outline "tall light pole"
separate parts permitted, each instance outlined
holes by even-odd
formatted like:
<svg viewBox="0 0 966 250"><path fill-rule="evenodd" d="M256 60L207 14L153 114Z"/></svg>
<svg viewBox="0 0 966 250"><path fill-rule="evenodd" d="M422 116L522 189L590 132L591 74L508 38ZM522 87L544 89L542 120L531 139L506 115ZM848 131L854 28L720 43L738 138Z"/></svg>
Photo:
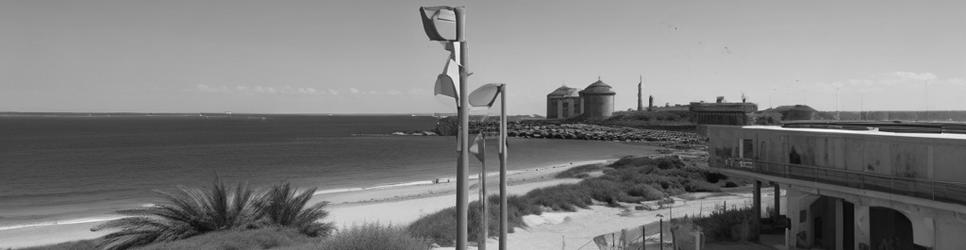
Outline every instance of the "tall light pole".
<svg viewBox="0 0 966 250"><path fill-rule="evenodd" d="M418 9L425 32L430 40L443 42L447 44L447 49L451 51L450 62L458 62L458 83L453 84L453 77L445 72L437 78L436 93L451 96L457 99L458 104L459 128L458 136L459 146L459 152L457 168L457 192L456 196L457 224L456 250L465 250L467 246L468 220L468 187L467 176L469 162L468 119L468 100L466 91L468 72L467 48L465 40L465 9L461 7L437 6L435 7L422 7Z"/></svg>
<svg viewBox="0 0 966 250"><path fill-rule="evenodd" d="M507 163L507 129L506 84L500 84L490 83L482 86L470 94L470 101L471 105L479 107L491 107L495 102L495 98L499 95L501 103L499 137L500 177L499 185L500 193L500 223L499 250L507 250L508 215L506 183Z"/></svg>
<svg viewBox="0 0 966 250"><path fill-rule="evenodd" d="M481 235L477 242L479 250L486 250L486 241L488 237L488 213L486 183L487 185L486 178L485 145L486 137L485 132L479 134L482 138L482 142L479 144L480 152L481 169L479 181L480 188L481 220L480 219Z"/></svg>

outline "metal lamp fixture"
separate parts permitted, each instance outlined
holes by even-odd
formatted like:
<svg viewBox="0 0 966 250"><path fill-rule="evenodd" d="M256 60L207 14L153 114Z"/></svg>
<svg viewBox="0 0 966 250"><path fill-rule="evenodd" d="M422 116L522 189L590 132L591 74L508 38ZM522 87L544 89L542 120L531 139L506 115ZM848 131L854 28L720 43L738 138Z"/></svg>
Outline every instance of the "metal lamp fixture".
<svg viewBox="0 0 966 250"><path fill-rule="evenodd" d="M468 127L469 113L466 89L468 73L467 68L468 61L466 56L467 52L464 36L464 28L465 12L463 7L437 6L433 7L420 7L418 10L424 29L429 40L444 42L451 55L443 73L437 79L435 86L436 93L453 97L457 100L457 112L459 116L458 148L456 205L457 215L456 250L465 250L467 246L468 223L468 179L467 175L469 162L469 152Z"/></svg>
<svg viewBox="0 0 966 250"><path fill-rule="evenodd" d="M499 135L500 179L499 183L500 195L500 223L499 250L507 250L508 216L506 183L507 163L507 135L506 94L506 85L501 83L491 83L482 86L472 92L469 96L469 103L473 106L490 108L495 104L496 98L499 95L501 105ZM487 214L484 202L483 217ZM488 229L483 227L484 232ZM483 191L485 197L485 188ZM485 184L480 186L485 187Z"/></svg>

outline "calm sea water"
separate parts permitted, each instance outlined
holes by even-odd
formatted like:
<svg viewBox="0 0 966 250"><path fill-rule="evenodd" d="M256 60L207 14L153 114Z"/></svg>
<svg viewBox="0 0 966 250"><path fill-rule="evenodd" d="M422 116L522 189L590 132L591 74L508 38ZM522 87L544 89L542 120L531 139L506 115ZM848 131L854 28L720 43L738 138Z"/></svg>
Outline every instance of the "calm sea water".
<svg viewBox="0 0 966 250"><path fill-rule="evenodd" d="M27 225L95 219L109 215L116 210L151 203L156 197L154 190L170 190L179 185L207 185L217 176L228 182L246 182L257 187L287 181L302 187L316 187L322 190L364 187L429 180L434 178L455 176L455 137L421 136L384 136L395 131L431 129L436 121L434 117L406 116L357 116L241 115L213 117L194 115L175 116L115 115L110 117L57 116L43 117L0 117L0 230ZM518 169L579 160L606 159L645 153L653 147L628 143L510 138L510 169ZM489 154L489 162L496 163L496 154ZM496 149L495 142L488 149Z"/></svg>

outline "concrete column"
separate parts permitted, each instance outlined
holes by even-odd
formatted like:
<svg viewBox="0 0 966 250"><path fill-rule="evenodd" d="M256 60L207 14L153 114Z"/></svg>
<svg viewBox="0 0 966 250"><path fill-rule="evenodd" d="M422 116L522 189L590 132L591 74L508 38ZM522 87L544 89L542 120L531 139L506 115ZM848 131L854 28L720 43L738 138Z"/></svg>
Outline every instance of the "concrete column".
<svg viewBox="0 0 966 250"><path fill-rule="evenodd" d="M834 249L839 250L843 250L844 235L844 231L843 200L841 199L834 199L834 211L835 217L834 215L835 220L834 224L835 230L835 243Z"/></svg>
<svg viewBox="0 0 966 250"><path fill-rule="evenodd" d="M772 215L772 218L777 219L780 217L780 207L781 209L780 202L781 196L780 185L776 182L772 182L772 184L774 188L774 203L773 205L774 211Z"/></svg>
<svg viewBox="0 0 966 250"><path fill-rule="evenodd" d="M923 214L914 212L912 213L908 213L907 217L910 220L913 231L913 243L925 247L935 247L936 231L935 221L933 217L924 216Z"/></svg>
<svg viewBox="0 0 966 250"><path fill-rule="evenodd" d="M855 231L855 245L854 249L871 249L870 238L870 207L866 204L855 203L854 209ZM863 244L866 248L862 248Z"/></svg>
<svg viewBox="0 0 966 250"><path fill-rule="evenodd" d="M754 184L753 197L753 216L751 222L751 231L750 240L757 242L759 239L760 232L760 228L761 208L761 188L762 182L756 180Z"/></svg>
<svg viewBox="0 0 966 250"><path fill-rule="evenodd" d="M791 222L791 226L788 230L786 241L786 249L793 249L798 245L797 240L798 236L797 235L805 225L801 223L800 212L802 204L808 204L799 199L803 194L796 190L789 187L786 191L787 193L787 216L789 216Z"/></svg>

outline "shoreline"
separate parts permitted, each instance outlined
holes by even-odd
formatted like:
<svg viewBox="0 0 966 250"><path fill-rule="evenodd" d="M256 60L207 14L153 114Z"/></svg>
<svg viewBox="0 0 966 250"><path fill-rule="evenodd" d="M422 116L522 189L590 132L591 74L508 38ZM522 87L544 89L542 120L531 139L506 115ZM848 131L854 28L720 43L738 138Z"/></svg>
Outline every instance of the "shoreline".
<svg viewBox="0 0 966 250"><path fill-rule="evenodd" d="M423 215L432 213L455 205L453 201L455 196L455 177L442 177L431 180L379 184L367 187L336 188L316 191L310 203L314 204L323 201L328 201L330 214L327 221L334 222L337 227L342 227L370 222L387 222L394 225L407 224ZM89 228L99 223L125 217L115 214L103 215L17 225L0 226L0 248L41 246L79 240L91 239L103 236L107 232L91 232ZM508 194L523 194L533 189L578 181L580 179L556 179L555 174L573 167L590 164L606 163L617 159L604 159L556 163L540 164L539 166L507 171ZM478 173L470 172L470 201L478 200ZM488 179L488 195L498 195L498 179ZM487 177L498 176L499 172L487 171ZM449 182L435 183L435 180L454 180ZM385 212L386 207L395 212Z"/></svg>

